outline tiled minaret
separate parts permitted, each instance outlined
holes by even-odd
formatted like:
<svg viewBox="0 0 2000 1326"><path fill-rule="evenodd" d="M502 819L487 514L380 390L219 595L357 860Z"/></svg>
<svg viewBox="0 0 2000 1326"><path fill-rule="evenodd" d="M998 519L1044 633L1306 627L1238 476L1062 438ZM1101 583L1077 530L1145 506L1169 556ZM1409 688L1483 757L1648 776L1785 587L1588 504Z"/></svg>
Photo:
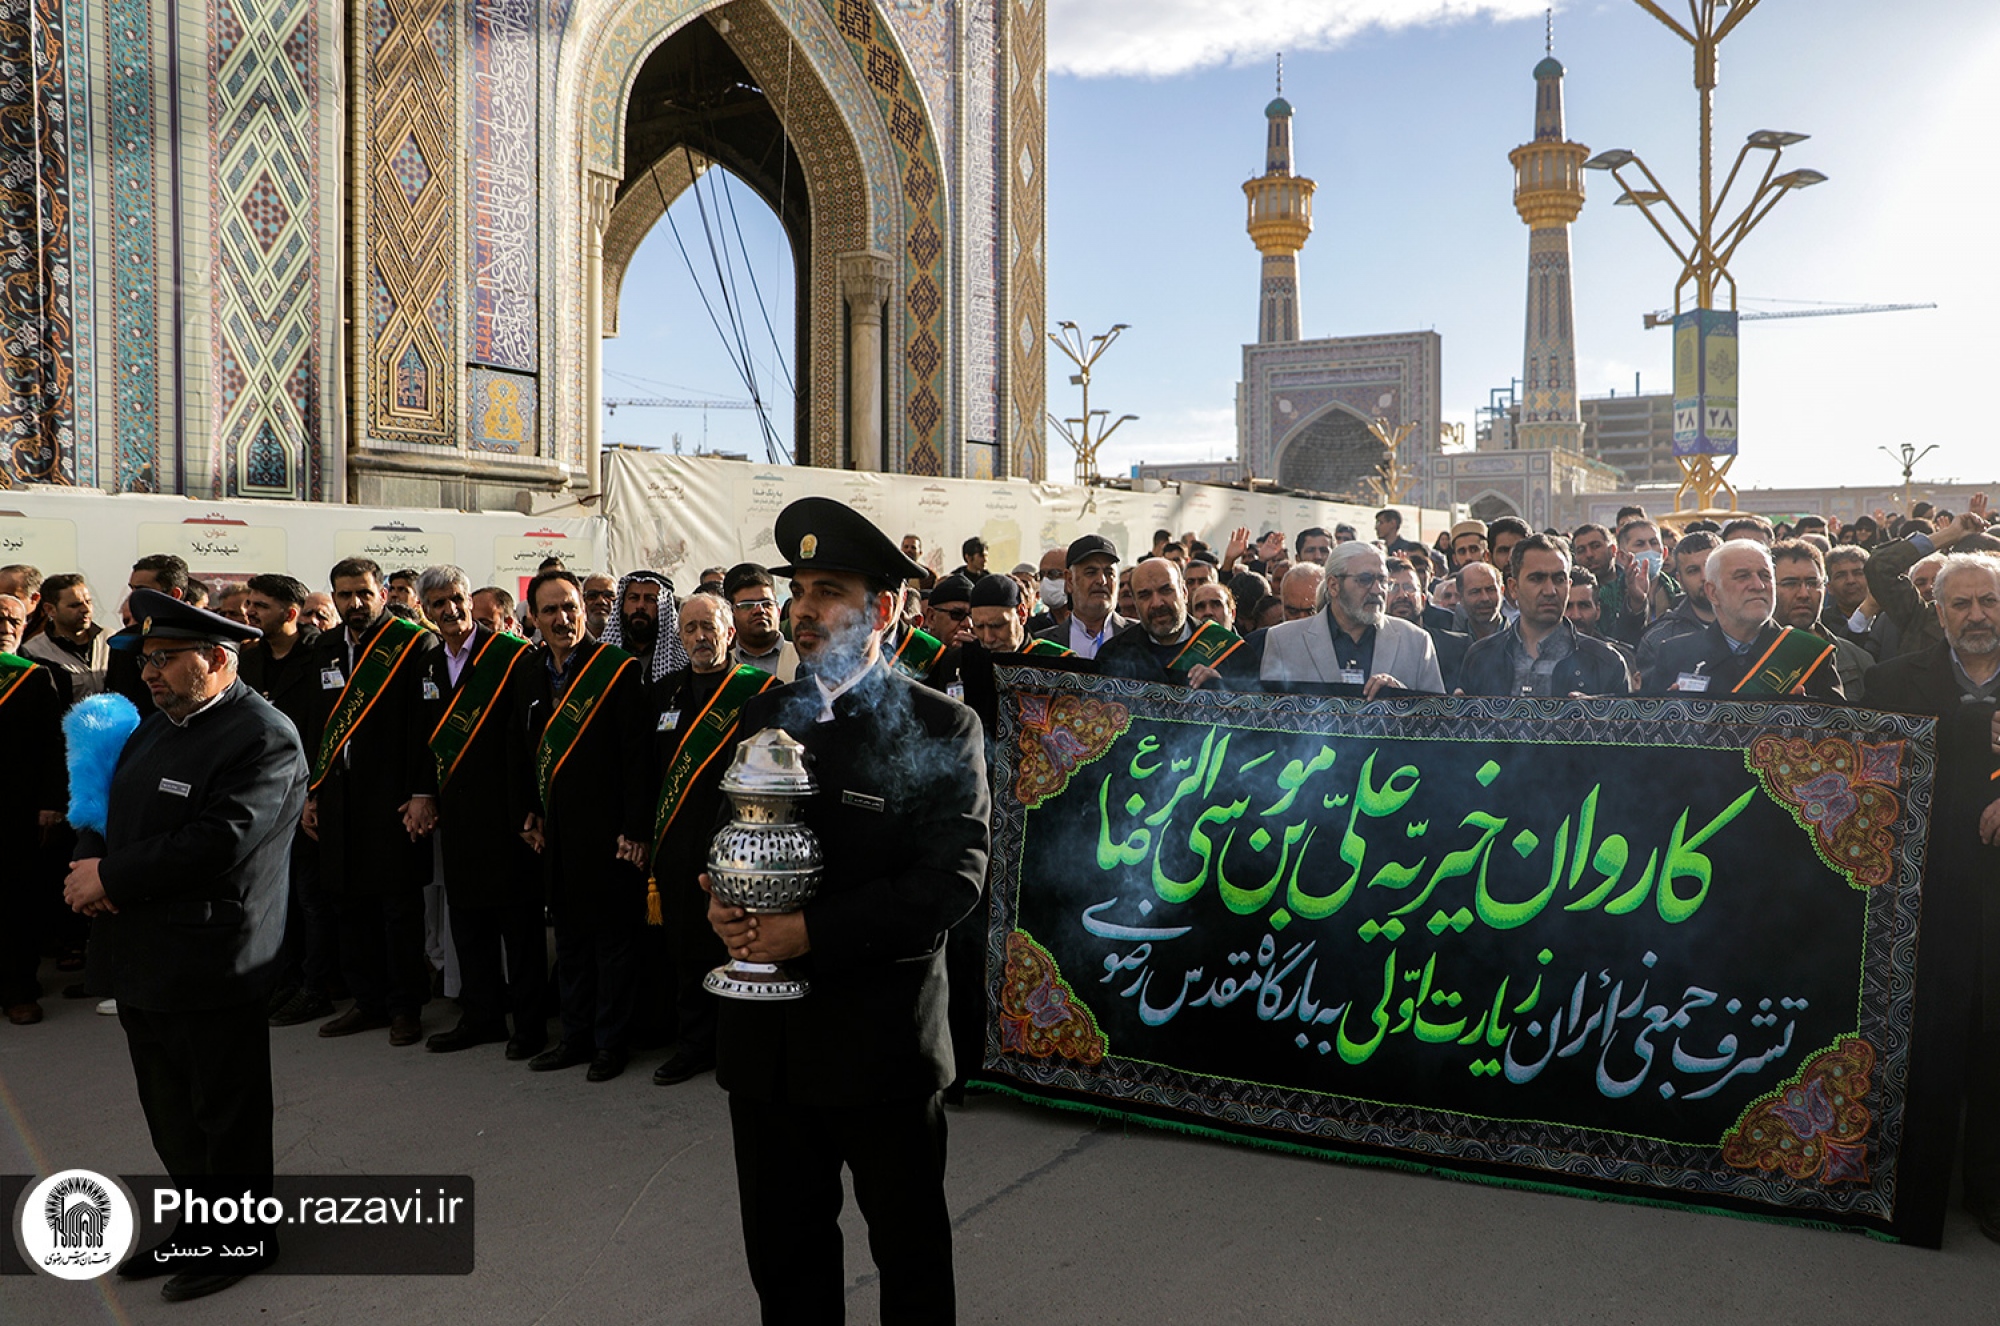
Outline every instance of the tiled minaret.
<svg viewBox="0 0 2000 1326"><path fill-rule="evenodd" d="M1535 67L1536 103L1534 139L1509 153L1515 169L1514 203L1522 220L1531 228L1521 412L1514 443L1516 449L1556 448L1581 452L1582 427L1577 406L1576 362L1569 231L1585 200L1580 168L1588 153L1586 146L1565 140L1561 63L1552 56L1552 31L1547 56Z"/></svg>
<svg viewBox="0 0 2000 1326"><path fill-rule="evenodd" d="M1293 107L1282 97L1282 62L1280 58L1277 97L1266 106L1267 130L1266 168L1264 174L1244 182L1248 204L1247 230L1262 255L1260 306L1257 340L1260 344L1300 340L1300 299L1297 256L1311 232L1311 202L1316 183L1293 173L1292 130Z"/></svg>

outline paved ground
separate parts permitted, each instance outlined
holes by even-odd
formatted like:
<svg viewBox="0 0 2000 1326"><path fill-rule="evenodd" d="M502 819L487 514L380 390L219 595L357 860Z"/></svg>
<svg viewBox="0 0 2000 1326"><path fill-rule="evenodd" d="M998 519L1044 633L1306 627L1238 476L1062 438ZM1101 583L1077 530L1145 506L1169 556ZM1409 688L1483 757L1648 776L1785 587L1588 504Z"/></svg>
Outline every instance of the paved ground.
<svg viewBox="0 0 2000 1326"><path fill-rule="evenodd" d="M951 1116L951 1187L962 1320L1016 1323L1530 1323L1989 1324L2000 1320L2000 1250L1955 1210L1942 1253L1899 1247L1856 1236L1530 1193L1317 1161L982 1097ZM477 1271L469 1277L328 1278L263 1275L201 1303L165 1305L154 1283L75 1285L37 1276L0 1278L0 1324L78 1326L91 1322L428 1323L754 1323L757 1314L740 1253L725 1101L709 1077L666 1090L651 1085L652 1054L611 1084L587 1085L580 1070L531 1075L492 1046L447 1057L387 1046L385 1032L326 1042L308 1025L273 1032L280 1172L467 1173L478 1183ZM95 1016L92 1003L50 1000L42 1026L0 1029L0 1173L83 1166L113 1173L156 1173L115 1019ZM877 1310L862 1227L849 1206L850 1318L870 1322ZM435 1003L426 1030L443 1029L451 1006Z"/></svg>

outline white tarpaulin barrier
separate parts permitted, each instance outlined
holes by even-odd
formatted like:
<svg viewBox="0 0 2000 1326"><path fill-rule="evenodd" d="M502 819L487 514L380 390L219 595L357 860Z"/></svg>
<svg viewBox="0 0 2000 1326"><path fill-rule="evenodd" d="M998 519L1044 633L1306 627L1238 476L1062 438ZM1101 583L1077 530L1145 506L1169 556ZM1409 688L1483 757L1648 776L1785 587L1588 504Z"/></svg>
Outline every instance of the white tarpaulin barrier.
<svg viewBox="0 0 2000 1326"><path fill-rule="evenodd" d="M382 509L343 505L256 501L206 501L167 496L32 489L0 492L0 565L28 563L49 574L82 570L93 588L105 619L121 597L132 562L144 555L165 552L181 555L194 575L215 587L239 583L256 573L287 572L317 590L327 588L327 572L337 560L352 556L372 558L388 572L448 561L464 568L476 587L496 583L518 595L543 559L555 554L580 575L609 566L609 537L602 517L554 519L506 514Z"/></svg>
<svg viewBox="0 0 2000 1326"><path fill-rule="evenodd" d="M989 570L1004 571L1092 531L1109 537L1127 557L1150 547L1154 530L1192 531L1220 552L1232 530L1245 525L1256 535L1273 528L1291 535L1304 528L1350 523L1365 538L1372 538L1374 508L1191 484L1151 494L1057 484L939 479L685 457L619 449L606 454L604 512L610 523L611 561L621 571L643 566L667 573L684 595L703 567L778 560L771 530L777 513L792 501L811 494L837 498L865 514L894 539L913 532L925 541L925 561L940 573L959 565L961 542L976 533L987 542ZM1404 536L1427 541L1446 527L1446 513L1404 506Z"/></svg>

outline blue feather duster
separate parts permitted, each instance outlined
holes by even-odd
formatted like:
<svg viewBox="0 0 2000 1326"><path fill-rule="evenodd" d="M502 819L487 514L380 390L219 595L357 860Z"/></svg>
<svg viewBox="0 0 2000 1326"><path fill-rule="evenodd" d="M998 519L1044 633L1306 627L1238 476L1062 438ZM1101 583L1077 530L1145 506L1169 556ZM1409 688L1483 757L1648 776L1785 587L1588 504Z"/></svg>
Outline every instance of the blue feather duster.
<svg viewBox="0 0 2000 1326"><path fill-rule="evenodd" d="M114 771L125 743L141 721L139 711L127 697L113 693L102 693L78 701L61 720L66 742L66 760L71 798L67 816L72 828L104 834L108 812L108 799Z"/></svg>

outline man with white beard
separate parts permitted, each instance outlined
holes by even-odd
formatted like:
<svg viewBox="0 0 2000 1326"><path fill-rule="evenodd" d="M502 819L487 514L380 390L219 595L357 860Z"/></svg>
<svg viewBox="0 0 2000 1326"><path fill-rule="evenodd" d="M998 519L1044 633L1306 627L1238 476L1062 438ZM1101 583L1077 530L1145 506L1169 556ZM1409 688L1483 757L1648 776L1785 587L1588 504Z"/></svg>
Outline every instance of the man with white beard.
<svg viewBox="0 0 2000 1326"><path fill-rule="evenodd" d="M1265 631L1260 675L1264 681L1287 685L1309 682L1346 684L1362 688L1363 698L1374 698L1384 687L1443 694L1442 678L1432 640L1420 627L1385 613L1386 594L1389 583L1383 558L1374 545L1357 541L1336 546L1327 559L1322 611L1303 619L1283 622Z"/></svg>

